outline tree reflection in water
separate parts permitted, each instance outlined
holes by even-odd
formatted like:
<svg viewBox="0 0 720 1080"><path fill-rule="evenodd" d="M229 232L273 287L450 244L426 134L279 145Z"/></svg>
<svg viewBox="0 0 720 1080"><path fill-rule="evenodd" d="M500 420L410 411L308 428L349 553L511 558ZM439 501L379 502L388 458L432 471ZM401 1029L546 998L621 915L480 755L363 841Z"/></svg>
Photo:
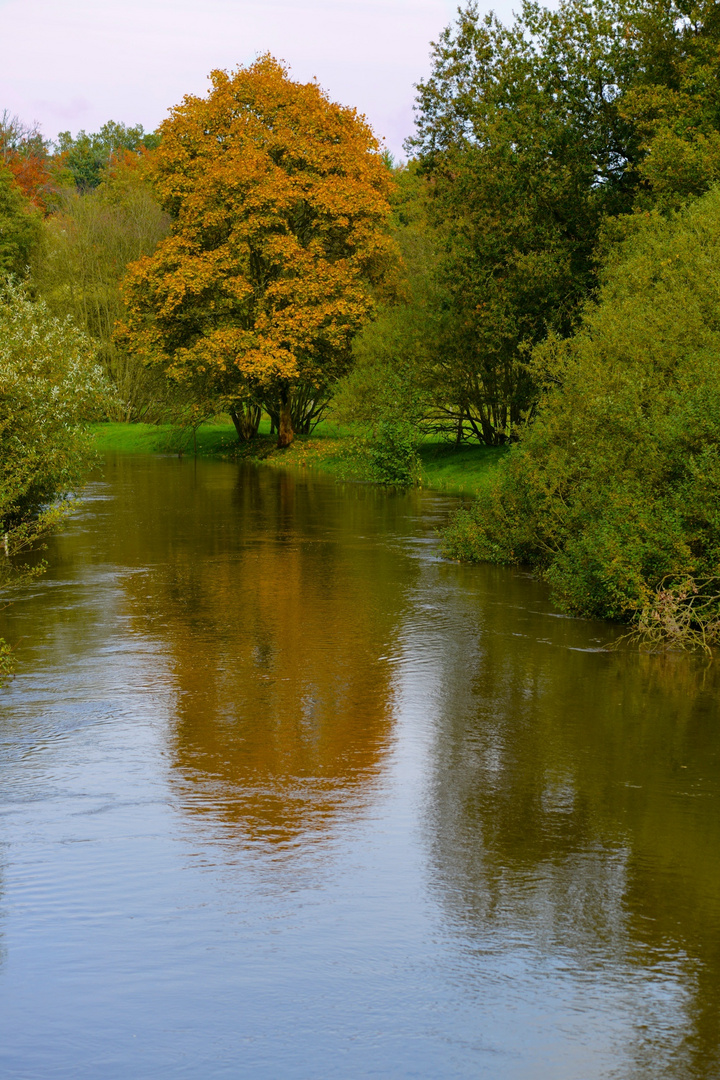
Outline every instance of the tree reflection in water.
<svg viewBox="0 0 720 1080"><path fill-rule="evenodd" d="M143 545L153 544L146 526L157 532L155 546L163 555L147 575L128 576L126 588L138 629L160 633L177 692L176 721L172 738L173 780L186 812L209 816L232 844L260 842L279 848L324 835L337 815L368 802L392 736L392 647L407 582L397 578L398 558L384 542L395 512L404 513L403 504L364 487L334 499L324 484L321 498L312 483L296 484L292 475L242 468L224 513L212 488L212 472L194 487L192 504L168 491L165 510L144 524Z"/></svg>

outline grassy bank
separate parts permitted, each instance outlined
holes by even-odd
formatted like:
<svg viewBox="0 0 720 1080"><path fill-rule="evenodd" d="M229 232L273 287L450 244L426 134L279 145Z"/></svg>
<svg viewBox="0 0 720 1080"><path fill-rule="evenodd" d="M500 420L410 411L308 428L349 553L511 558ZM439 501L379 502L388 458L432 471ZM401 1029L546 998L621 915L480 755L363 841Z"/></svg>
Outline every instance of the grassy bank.
<svg viewBox="0 0 720 1080"><path fill-rule="evenodd" d="M329 423L322 424L309 436L297 436L294 443L285 450L277 450L275 437L270 437L268 420L262 424L258 438L249 444L239 444L232 423L219 422L200 425L195 434L165 425L107 423L95 425L96 443L99 452L134 453L168 453L260 461L270 466L287 468L314 469L345 480L364 481L362 466L353 455L353 442L349 432ZM427 441L420 446L421 482L425 488L457 494L476 495L505 451L478 446L466 446L456 449L453 444L439 441Z"/></svg>

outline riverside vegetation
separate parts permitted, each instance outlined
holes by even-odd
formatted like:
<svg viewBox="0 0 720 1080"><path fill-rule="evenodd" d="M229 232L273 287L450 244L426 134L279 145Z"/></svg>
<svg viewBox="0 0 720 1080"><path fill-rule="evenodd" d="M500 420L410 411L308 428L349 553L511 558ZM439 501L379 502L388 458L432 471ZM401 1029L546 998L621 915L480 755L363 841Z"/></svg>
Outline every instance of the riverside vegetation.
<svg viewBox="0 0 720 1080"><path fill-rule="evenodd" d="M563 611L620 620L649 643L712 647L720 641L719 365L720 165L720 9L708 0L563 0L553 12L527 0L510 26L468 4L432 47L432 73L417 86L416 133L407 143L408 163L396 165L355 110L334 105L316 84L300 85L270 55L234 72L213 72L207 97L186 97L154 134L110 122L96 135L63 133L55 147L6 114L0 129L0 269L28 279L11 303L34 307L51 338L63 329L102 370L104 383L85 366L88 394L76 396L78 410L102 400L106 420L132 424L125 434L106 426L98 445L164 442L196 451L231 452L270 461L273 436L287 461L319 465L341 476L402 485L424 481L478 496L455 515L444 537L445 552L454 558L528 564L548 581ZM4 531L42 529L48 499L77 485L86 456L77 414L77 462L18 508L11 493L1 505ZM72 392L72 380L60 366L44 394ZM3 451L14 462L18 438Z"/></svg>

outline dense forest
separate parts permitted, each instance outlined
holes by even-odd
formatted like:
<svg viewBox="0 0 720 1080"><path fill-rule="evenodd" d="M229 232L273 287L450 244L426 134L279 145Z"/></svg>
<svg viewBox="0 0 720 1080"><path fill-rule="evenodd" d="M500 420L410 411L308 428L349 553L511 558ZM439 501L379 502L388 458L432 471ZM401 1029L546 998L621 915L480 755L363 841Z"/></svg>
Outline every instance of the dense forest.
<svg viewBox="0 0 720 1080"><path fill-rule="evenodd" d="M647 640L711 647L720 636L720 6L711 0L563 0L555 11L527 1L510 26L468 4L432 46L431 74L417 85L415 134L406 142L407 162L395 163L356 111L333 104L316 84L300 84L270 55L232 73L214 71L206 98L187 96L155 133L109 121L97 134L63 132L55 144L6 113L0 122L0 273L7 279L0 300L0 514L6 555L0 585L9 581L11 558L37 541L59 516L47 500L74 490L92 452L83 425L91 417L195 424L220 412L231 416L240 441L252 441L265 414L283 447L329 414L362 432L391 482L411 482L419 443L429 436L498 448L499 462L475 505L457 513L444 539L451 557L527 563L546 578L563 610L625 621Z"/></svg>

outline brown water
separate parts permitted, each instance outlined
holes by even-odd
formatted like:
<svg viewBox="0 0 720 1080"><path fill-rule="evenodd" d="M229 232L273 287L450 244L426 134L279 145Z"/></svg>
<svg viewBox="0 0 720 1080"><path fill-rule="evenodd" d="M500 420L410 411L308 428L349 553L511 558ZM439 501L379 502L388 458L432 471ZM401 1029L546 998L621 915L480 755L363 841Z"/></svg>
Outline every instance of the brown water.
<svg viewBox="0 0 720 1080"><path fill-rule="evenodd" d="M0 616L0 634L18 643L19 674L0 700L0 1075L14 1078L471 1077L568 1080L720 1077L720 716L717 672L698 660L599 650L613 633L602 624L556 617L541 586L518 572L450 565L438 559L435 532L452 503L430 493L398 495L227 464L156 458L111 459L66 532L51 543L48 575Z"/></svg>

